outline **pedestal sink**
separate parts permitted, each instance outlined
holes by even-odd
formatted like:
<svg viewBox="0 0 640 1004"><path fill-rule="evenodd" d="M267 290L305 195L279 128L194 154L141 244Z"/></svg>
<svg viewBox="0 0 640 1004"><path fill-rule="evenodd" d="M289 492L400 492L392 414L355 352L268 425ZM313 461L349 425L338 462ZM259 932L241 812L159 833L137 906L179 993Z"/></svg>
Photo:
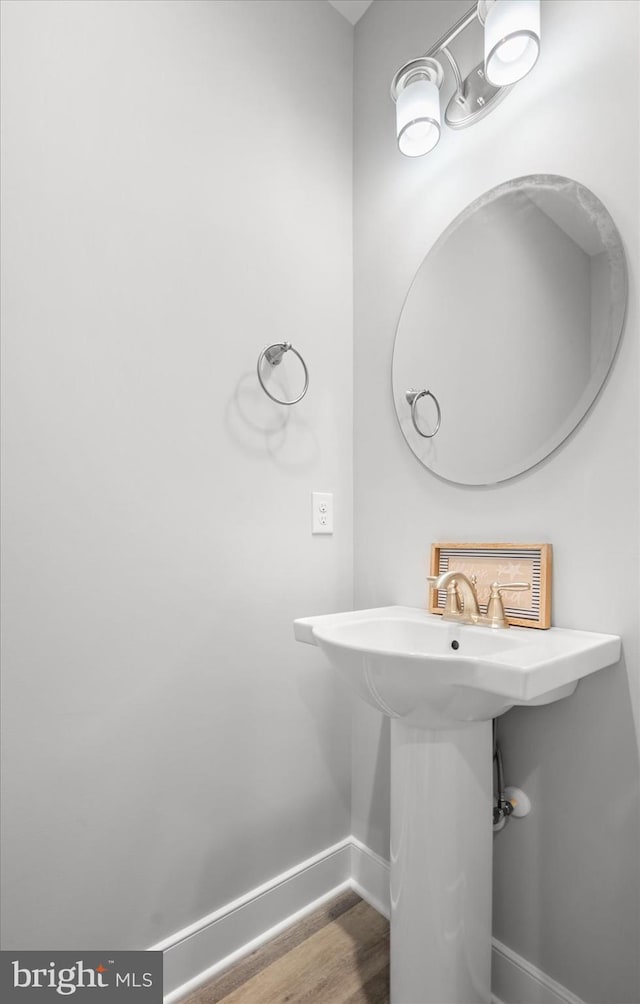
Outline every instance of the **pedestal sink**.
<svg viewBox="0 0 640 1004"><path fill-rule="evenodd" d="M391 718L391 1004L489 1004L491 997L492 759L492 720L516 705L544 705L570 696L581 678L618 661L621 642L617 636L554 628L544 631L521 628L495 630L450 622L415 608L396 606L299 619L293 623L296 640L318 646L361 698Z"/></svg>

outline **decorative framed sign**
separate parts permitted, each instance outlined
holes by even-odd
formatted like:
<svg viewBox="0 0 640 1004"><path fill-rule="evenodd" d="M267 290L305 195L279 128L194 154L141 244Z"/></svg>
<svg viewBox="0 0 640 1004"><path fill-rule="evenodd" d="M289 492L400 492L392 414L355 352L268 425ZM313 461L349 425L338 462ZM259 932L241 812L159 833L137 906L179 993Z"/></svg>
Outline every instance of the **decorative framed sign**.
<svg viewBox="0 0 640 1004"><path fill-rule="evenodd" d="M551 594L552 544L500 543L467 543L439 542L431 545L431 575L438 576L449 571L458 571L477 578L476 591L481 612L485 614L492 583L527 582L531 588L523 591L501 590L506 618L511 625L544 629L551 627ZM442 615L446 602L446 589L437 591L431 587L429 601L429 612Z"/></svg>

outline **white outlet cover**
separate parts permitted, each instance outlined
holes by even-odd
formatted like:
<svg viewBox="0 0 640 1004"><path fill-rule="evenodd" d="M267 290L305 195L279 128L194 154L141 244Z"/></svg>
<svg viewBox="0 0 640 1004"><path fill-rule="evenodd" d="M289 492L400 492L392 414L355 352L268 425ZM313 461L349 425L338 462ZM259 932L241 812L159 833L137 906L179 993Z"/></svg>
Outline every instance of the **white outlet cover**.
<svg viewBox="0 0 640 1004"><path fill-rule="evenodd" d="M334 512L333 493L325 492L313 492L311 497L312 501L312 534L333 534L334 518Z"/></svg>

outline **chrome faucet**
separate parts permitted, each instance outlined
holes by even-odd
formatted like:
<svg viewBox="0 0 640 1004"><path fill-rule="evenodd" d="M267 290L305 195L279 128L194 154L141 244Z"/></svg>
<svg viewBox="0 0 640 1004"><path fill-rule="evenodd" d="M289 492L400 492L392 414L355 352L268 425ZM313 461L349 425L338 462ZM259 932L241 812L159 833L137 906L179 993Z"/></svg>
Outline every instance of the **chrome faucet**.
<svg viewBox="0 0 640 1004"><path fill-rule="evenodd" d="M450 571L438 576L429 576L427 580L435 591L447 588L447 597L442 619L468 624L487 626L494 628L509 628L509 623L505 615L501 594L501 590L512 591L519 591L531 588L529 583L492 583L489 601L486 614L480 614L476 590L477 578L474 574L470 578L464 572Z"/></svg>

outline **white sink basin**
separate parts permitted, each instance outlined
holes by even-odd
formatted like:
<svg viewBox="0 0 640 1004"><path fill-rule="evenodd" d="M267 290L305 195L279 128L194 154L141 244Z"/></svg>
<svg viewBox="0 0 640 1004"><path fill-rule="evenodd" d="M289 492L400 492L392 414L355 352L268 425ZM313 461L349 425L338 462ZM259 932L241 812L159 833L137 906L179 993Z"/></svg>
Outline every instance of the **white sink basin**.
<svg viewBox="0 0 640 1004"><path fill-rule="evenodd" d="M580 678L618 662L621 642L618 636L555 628L544 631L524 628L495 629L461 625L412 607L393 606L359 611L299 619L294 622L295 637L302 642L317 645L363 699L391 717L402 717L410 724L431 728L448 727L452 724L492 719L515 705L543 705L571 695Z"/></svg>

